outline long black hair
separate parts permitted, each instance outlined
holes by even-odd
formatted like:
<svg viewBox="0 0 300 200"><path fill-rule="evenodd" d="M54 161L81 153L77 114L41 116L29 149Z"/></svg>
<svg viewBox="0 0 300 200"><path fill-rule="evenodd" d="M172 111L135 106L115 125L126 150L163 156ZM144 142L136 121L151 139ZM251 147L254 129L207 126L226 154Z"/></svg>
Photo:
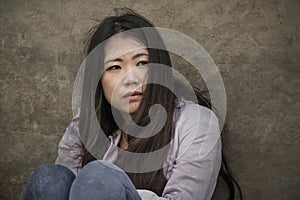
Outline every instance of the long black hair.
<svg viewBox="0 0 300 200"><path fill-rule="evenodd" d="M104 52L105 41L117 34L124 33L125 37L132 37L143 43L146 47L157 46L161 48L148 48L149 54L149 63L156 63L168 66L170 67L162 68L158 72L153 68L149 67L148 76L150 82L144 92L142 100L137 111L131 114L133 121L140 126L145 126L150 123L149 112L152 105L159 104L164 107L167 117L165 124L159 132L153 136L146 138L141 138L129 136L128 141L128 147L127 151L139 153L153 152L169 144L173 136L173 113L176 106L176 102L177 98L173 92L174 89L181 90L187 90L186 86L172 76L171 61L169 54L166 49L162 40L159 34L155 29L150 29L151 33L146 35L140 28L147 27L155 27L147 19L127 9L125 13L114 16L107 17L91 29L89 33L89 38L87 42L86 55L90 57L86 60L86 67L82 91L80 120L79 126L84 148L84 154L82 162L82 166L98 158L102 158L109 145L97 146L99 141L104 139L99 137L98 130L93 124L92 112L94 113L104 133L107 137L112 136L119 128L114 118L113 112L114 110L104 96L101 81L101 77L93 79L96 70L100 68L99 75L101 75L101 70L103 70ZM148 189L160 195L161 195L166 183L162 168L155 171L143 173L127 173L136 187L142 189ZM224 158L223 157L220 175L226 182L230 191L230 199L234 199L234 180L230 174ZM197 103L211 109L211 105L201 92L195 89L194 91L197 97ZM91 87L90 82L97 82L96 87ZM125 162L121 158L118 164ZM163 84L150 84L159 82ZM146 130L151 133L151 128ZM95 152L100 152L96 157ZM93 70L91 66L96 66ZM188 96L184 97L188 99Z"/></svg>

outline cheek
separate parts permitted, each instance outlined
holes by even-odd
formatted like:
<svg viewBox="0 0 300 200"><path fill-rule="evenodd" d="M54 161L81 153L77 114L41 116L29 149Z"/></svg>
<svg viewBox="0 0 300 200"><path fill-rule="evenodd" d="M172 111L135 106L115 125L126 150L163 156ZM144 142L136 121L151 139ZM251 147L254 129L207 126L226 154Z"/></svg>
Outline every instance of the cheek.
<svg viewBox="0 0 300 200"><path fill-rule="evenodd" d="M141 80L143 81L141 82L145 84L146 83L147 83L149 76L149 69L147 68L145 69L143 69L139 72Z"/></svg>
<svg viewBox="0 0 300 200"><path fill-rule="evenodd" d="M111 83L104 77L102 77L101 82L104 94L104 97L105 95L107 101L110 102L112 90L111 89Z"/></svg>
<svg viewBox="0 0 300 200"><path fill-rule="evenodd" d="M106 97L107 101L111 103L113 93L116 92L117 87L117 83L116 79L108 76L104 76L103 74L101 81L102 87L103 88L104 96Z"/></svg>

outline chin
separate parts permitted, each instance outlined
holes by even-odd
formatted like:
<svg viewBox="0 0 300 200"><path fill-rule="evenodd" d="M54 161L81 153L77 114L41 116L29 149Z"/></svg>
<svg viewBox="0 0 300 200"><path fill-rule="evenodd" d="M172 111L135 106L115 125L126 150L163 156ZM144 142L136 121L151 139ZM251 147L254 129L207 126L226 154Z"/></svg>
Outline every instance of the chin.
<svg viewBox="0 0 300 200"><path fill-rule="evenodd" d="M127 104L125 107L125 105L121 105L115 106L116 109L125 114L132 114L136 112L137 111L140 104L138 101L138 103L136 102L132 103L128 104L130 105Z"/></svg>
<svg viewBox="0 0 300 200"><path fill-rule="evenodd" d="M118 109L119 111L125 114L132 114L136 112L137 111L137 107L131 108L131 107L128 109L123 109L125 108Z"/></svg>
<svg viewBox="0 0 300 200"><path fill-rule="evenodd" d="M133 109L129 109L129 114L133 114L134 113L137 111L137 108L131 108Z"/></svg>

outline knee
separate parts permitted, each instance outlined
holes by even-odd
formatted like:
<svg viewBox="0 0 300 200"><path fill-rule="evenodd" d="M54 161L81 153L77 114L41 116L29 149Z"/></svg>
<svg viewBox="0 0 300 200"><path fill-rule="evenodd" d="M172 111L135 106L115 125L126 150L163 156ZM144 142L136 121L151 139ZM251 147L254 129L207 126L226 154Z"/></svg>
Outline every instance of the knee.
<svg viewBox="0 0 300 200"><path fill-rule="evenodd" d="M87 182L85 181L94 182L102 182L106 184L116 182L121 182L119 181L125 178L126 180L127 176L125 172L117 166L108 162L100 160L96 160L89 163L85 166L83 168L79 173L76 178L76 182L82 182L80 181Z"/></svg>
<svg viewBox="0 0 300 200"><path fill-rule="evenodd" d="M85 166L83 168L79 173L74 181L71 188L70 195L70 199L98 199L101 195L105 199L123 199L115 197L121 197L124 192L125 188L124 181L128 179L124 171L118 167L112 164L100 160L96 160L91 162Z"/></svg>
<svg viewBox="0 0 300 200"><path fill-rule="evenodd" d="M34 170L31 174L29 178L24 187L23 191L21 195L21 199L50 199L48 198L55 199L67 199L70 187L75 178L75 176L73 172L67 168L63 166L51 164L43 164Z"/></svg>
<svg viewBox="0 0 300 200"><path fill-rule="evenodd" d="M122 169L115 165L111 163L101 160L96 160L87 164L83 169L83 171L90 172L92 173L96 171L105 171L107 173L113 173L111 172L118 173L124 173L124 171Z"/></svg>
<svg viewBox="0 0 300 200"><path fill-rule="evenodd" d="M67 168L63 166L52 164L43 164L34 170L31 174L27 182L27 184L35 187L41 188L39 187L48 187L48 185L67 185L65 186L71 185L75 178L75 176L73 172Z"/></svg>
<svg viewBox="0 0 300 200"><path fill-rule="evenodd" d="M75 177L75 175L72 171L65 167L60 165L52 164L43 164L36 168L31 174L32 177L55 177L59 178L60 177L64 177L67 179L71 178L72 179L76 178Z"/></svg>

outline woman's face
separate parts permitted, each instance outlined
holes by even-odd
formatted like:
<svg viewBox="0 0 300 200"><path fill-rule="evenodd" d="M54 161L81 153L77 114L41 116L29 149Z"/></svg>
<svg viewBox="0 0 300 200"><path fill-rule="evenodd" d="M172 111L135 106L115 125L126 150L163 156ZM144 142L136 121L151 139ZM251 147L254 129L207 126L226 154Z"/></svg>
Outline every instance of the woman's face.
<svg viewBox="0 0 300 200"><path fill-rule="evenodd" d="M113 107L122 112L129 113L135 112L138 108L141 102L146 86L148 67L149 53L146 47L142 43L137 40L133 38L127 37L126 38L121 36L109 39L105 47L104 66L104 70L102 75L101 82L104 93L106 99Z"/></svg>

